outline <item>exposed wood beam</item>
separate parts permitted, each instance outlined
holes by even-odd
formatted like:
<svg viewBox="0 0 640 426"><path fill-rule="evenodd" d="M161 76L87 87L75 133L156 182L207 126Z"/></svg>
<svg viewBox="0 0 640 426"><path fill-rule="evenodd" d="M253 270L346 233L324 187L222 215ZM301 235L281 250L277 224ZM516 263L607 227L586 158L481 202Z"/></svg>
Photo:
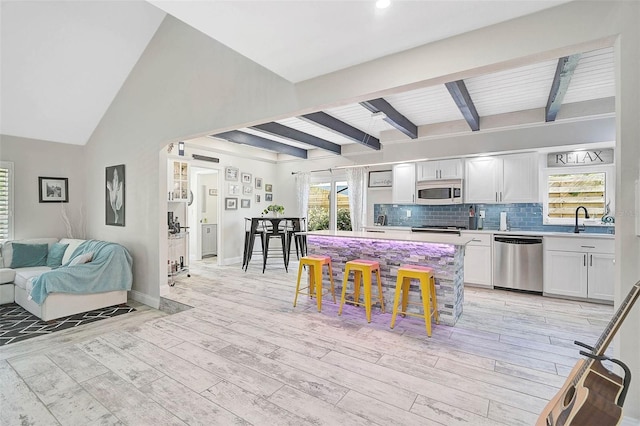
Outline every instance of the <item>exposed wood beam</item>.
<svg viewBox="0 0 640 426"><path fill-rule="evenodd" d="M576 67L581 57L581 53L569 56L563 57L558 60L556 71L549 95L545 111L545 118L546 122L555 121L556 118Z"/></svg>
<svg viewBox="0 0 640 426"><path fill-rule="evenodd" d="M330 130L338 133L358 143L376 150L380 150L381 146L378 138L368 134L354 127L323 112L315 112L298 117L306 120L324 127Z"/></svg>
<svg viewBox="0 0 640 426"><path fill-rule="evenodd" d="M254 126L251 128L273 135L289 139L317 147L340 155L341 153L341 146L332 142L326 140L275 122L266 123Z"/></svg>
<svg viewBox="0 0 640 426"><path fill-rule="evenodd" d="M475 107L463 80L459 80L457 81L445 83L448 90L471 129L473 131L478 131L480 128L479 117Z"/></svg>
<svg viewBox="0 0 640 426"><path fill-rule="evenodd" d="M307 158L307 150L306 150L282 143L278 142L240 131L235 130L233 131L225 132L213 135L213 137L224 139L228 141L240 144L243 144L259 148L275 151L279 153L286 154L305 159Z"/></svg>
<svg viewBox="0 0 640 426"><path fill-rule="evenodd" d="M381 112L385 114L384 121L411 138L416 139L418 135L417 126L398 111L383 98L379 98L363 102L359 104L373 113Z"/></svg>

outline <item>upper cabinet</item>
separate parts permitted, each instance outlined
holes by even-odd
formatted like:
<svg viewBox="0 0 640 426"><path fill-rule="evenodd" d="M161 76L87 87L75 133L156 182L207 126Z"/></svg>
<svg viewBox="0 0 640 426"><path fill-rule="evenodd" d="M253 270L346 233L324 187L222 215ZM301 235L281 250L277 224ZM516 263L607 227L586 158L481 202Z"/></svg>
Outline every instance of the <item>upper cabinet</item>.
<svg viewBox="0 0 640 426"><path fill-rule="evenodd" d="M537 157L535 153L526 153L489 157L480 157L467 160L465 168L466 176L465 185L466 189L465 196L465 203L515 203L538 202L538 170Z"/></svg>
<svg viewBox="0 0 640 426"><path fill-rule="evenodd" d="M430 161L417 163L417 181L448 179L463 179L463 167L461 159L450 159L448 160Z"/></svg>
<svg viewBox="0 0 640 426"><path fill-rule="evenodd" d="M184 161L170 160L168 162L168 201L188 201L189 197L189 183L188 176L189 178L188 163Z"/></svg>
<svg viewBox="0 0 640 426"><path fill-rule="evenodd" d="M397 164L393 166L392 200L392 203L397 204L411 204L415 203L416 173L416 167L415 163L404 163L402 164Z"/></svg>

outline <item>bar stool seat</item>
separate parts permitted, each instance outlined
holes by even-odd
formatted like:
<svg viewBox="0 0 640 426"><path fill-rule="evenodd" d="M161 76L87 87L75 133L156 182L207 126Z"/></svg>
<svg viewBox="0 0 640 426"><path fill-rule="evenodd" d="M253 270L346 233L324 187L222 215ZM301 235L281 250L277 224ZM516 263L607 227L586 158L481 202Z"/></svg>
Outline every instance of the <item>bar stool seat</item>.
<svg viewBox="0 0 640 426"><path fill-rule="evenodd" d="M330 289L326 294L331 294L333 298L333 302L336 303L333 274L331 260L330 256L310 255L300 258L296 288L296 292L293 305L295 307L297 302L298 294L303 293L303 289L308 289L308 293L309 297L316 296L318 312L321 312L322 300L323 295L322 288L322 273L324 265L328 265L328 269L330 281ZM300 289L300 283L302 271L305 266L308 266L309 280L309 286Z"/></svg>
<svg viewBox="0 0 640 426"><path fill-rule="evenodd" d="M396 316L399 313L404 316L408 315L423 318L425 321L427 336L431 337L431 330L432 316L437 325L439 322L439 317L437 305L437 300L435 288L435 279L433 269L428 267L416 265L402 265L398 270L394 300L394 304L390 328L393 329L395 324ZM419 313L407 312L408 303L408 296L411 278L419 280L421 295L423 312ZM402 308L399 312L398 305L402 295Z"/></svg>
<svg viewBox="0 0 640 426"><path fill-rule="evenodd" d="M381 281L380 272L380 267L379 262L363 259L356 259L345 263L345 268L341 300L338 315L341 315L343 306L346 302L358 306L364 305L366 314L367 321L371 323L371 310L372 302L371 298L372 274L375 272L377 280L378 294L378 299L380 303L382 313L384 313L384 305ZM353 301L346 301L346 292L350 271L354 271L354 297ZM360 284L362 280L364 292L364 301L360 303Z"/></svg>

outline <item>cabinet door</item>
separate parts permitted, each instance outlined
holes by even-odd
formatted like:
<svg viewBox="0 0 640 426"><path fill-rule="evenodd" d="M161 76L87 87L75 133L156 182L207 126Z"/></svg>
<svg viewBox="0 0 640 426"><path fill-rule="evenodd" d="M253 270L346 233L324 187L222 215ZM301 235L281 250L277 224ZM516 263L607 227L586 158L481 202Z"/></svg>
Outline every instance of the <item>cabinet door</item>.
<svg viewBox="0 0 640 426"><path fill-rule="evenodd" d="M417 163L417 181L434 180L439 179L439 163L441 162L435 161L429 161L427 162L423 162Z"/></svg>
<svg viewBox="0 0 640 426"><path fill-rule="evenodd" d="M439 179L459 179L463 178L462 160L458 159L451 159L449 160L443 160L439 161Z"/></svg>
<svg viewBox="0 0 640 426"><path fill-rule="evenodd" d="M498 203L498 183L502 176L502 172L501 161L493 157L482 157L466 160L466 173L464 203Z"/></svg>
<svg viewBox="0 0 640 426"><path fill-rule="evenodd" d="M466 283L490 286L492 285L491 278L491 269L492 263L490 246L476 246L468 245L465 247L464 266L464 282Z"/></svg>
<svg viewBox="0 0 640 426"><path fill-rule="evenodd" d="M588 253L588 297L596 299L613 301L614 293L614 254L592 253Z"/></svg>
<svg viewBox="0 0 640 426"><path fill-rule="evenodd" d="M539 202L538 189L538 167L536 154L527 153L501 156L503 167L502 188L499 197L500 201L506 203L514 203Z"/></svg>
<svg viewBox="0 0 640 426"><path fill-rule="evenodd" d="M545 294L552 294L583 298L587 297L587 253L548 250L545 252L544 267L544 283L543 288Z"/></svg>
<svg viewBox="0 0 640 426"><path fill-rule="evenodd" d="M392 199L392 202L398 204L413 204L415 200L416 168L414 163L410 163L406 164L398 164L393 167Z"/></svg>

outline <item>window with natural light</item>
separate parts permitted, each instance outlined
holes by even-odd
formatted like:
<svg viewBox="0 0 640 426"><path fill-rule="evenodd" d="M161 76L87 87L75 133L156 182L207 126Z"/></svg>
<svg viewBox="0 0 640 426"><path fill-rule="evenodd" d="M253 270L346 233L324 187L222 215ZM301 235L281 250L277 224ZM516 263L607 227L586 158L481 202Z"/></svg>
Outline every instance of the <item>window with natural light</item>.
<svg viewBox="0 0 640 426"><path fill-rule="evenodd" d="M0 162L0 240L12 238L12 215L12 193L13 163L7 162Z"/></svg>

